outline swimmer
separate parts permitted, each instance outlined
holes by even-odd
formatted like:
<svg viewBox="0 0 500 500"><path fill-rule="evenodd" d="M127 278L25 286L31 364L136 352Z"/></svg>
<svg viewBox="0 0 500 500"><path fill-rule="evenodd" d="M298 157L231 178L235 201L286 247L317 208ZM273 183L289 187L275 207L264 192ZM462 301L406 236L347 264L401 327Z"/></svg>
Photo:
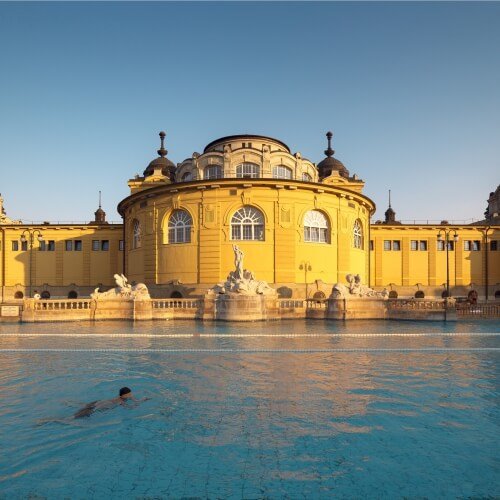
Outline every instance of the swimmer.
<svg viewBox="0 0 500 500"><path fill-rule="evenodd" d="M119 392L119 396L118 397L106 400L99 400L91 402L86 405L74 414L73 419L88 417L96 411L102 411L110 409L120 405L124 406L129 401L139 402L148 400L149 398L138 399L133 396L130 388L126 387L122 387Z"/></svg>

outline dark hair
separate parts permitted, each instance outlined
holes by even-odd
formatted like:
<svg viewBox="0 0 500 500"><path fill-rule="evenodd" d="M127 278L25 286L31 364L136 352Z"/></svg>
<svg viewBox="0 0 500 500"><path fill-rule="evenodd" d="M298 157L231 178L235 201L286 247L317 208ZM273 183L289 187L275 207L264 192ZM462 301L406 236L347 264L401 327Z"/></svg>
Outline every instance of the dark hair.
<svg viewBox="0 0 500 500"><path fill-rule="evenodd" d="M132 392L130 388L126 387L122 387L119 392L119 396L122 397L124 395Z"/></svg>

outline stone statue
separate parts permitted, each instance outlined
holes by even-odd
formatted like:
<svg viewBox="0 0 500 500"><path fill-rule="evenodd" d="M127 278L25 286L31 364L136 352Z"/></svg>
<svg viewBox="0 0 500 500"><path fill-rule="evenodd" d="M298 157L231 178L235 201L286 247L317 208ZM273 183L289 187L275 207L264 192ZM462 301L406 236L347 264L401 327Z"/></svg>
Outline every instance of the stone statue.
<svg viewBox="0 0 500 500"><path fill-rule="evenodd" d="M346 281L348 282L348 286L341 283L336 283L333 287L331 297L335 299L341 298L362 297L367 297L388 298L388 292L385 288L382 292L377 292L366 285L362 284L360 275L347 274Z"/></svg>
<svg viewBox="0 0 500 500"><path fill-rule="evenodd" d="M97 287L91 295L91 298L97 300L128 300L126 299L141 300L150 299L150 296L147 287L144 283L139 283L133 286L128 283L128 279L122 274L115 274L114 277L117 287L101 293Z"/></svg>
<svg viewBox="0 0 500 500"><path fill-rule="evenodd" d="M272 288L264 281L257 280L253 272L243 268L243 261L244 253L237 245L233 244L235 270L230 272L225 283L218 283L212 290L213 292L221 294L230 293L237 293L251 295L259 294L260 295L275 295L277 291Z"/></svg>
<svg viewBox="0 0 500 500"><path fill-rule="evenodd" d="M4 206L4 199L0 192L0 224L22 224L22 220L13 220L6 215L6 212Z"/></svg>
<svg viewBox="0 0 500 500"><path fill-rule="evenodd" d="M244 254L242 250L238 247L238 245L233 244L233 249L235 256L235 277L240 279L243 278L243 258Z"/></svg>

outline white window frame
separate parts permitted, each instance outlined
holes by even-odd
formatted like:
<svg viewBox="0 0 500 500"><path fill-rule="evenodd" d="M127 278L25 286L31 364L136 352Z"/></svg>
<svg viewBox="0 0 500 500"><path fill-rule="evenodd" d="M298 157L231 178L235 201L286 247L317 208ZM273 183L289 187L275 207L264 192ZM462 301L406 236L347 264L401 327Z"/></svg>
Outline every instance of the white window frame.
<svg viewBox="0 0 500 500"><path fill-rule="evenodd" d="M273 167L273 178L280 179L287 179L291 180L293 177L293 173L292 169L284 165L278 165Z"/></svg>
<svg viewBox="0 0 500 500"><path fill-rule="evenodd" d="M173 211L169 218L168 225L168 243L172 244L191 243L191 230L193 223L191 215L185 209L179 209Z"/></svg>
<svg viewBox="0 0 500 500"><path fill-rule="evenodd" d="M302 181L307 182L312 182L313 179L311 175L307 172L303 172L302 175Z"/></svg>
<svg viewBox="0 0 500 500"><path fill-rule="evenodd" d="M231 240L242 241L264 241L265 227L264 217L261 211L254 207L246 205L244 206L234 213L231 219Z"/></svg>
<svg viewBox="0 0 500 500"><path fill-rule="evenodd" d="M327 217L320 211L316 210L309 210L304 216L304 241L312 243L330 243L329 234L329 225Z"/></svg>
<svg viewBox="0 0 500 500"><path fill-rule="evenodd" d="M256 164L247 162L241 164L236 167L236 178L260 178L260 166Z"/></svg>
<svg viewBox="0 0 500 500"><path fill-rule="evenodd" d="M213 179L225 178L224 177L223 167L220 165L209 165L205 167L204 172L204 179L208 180Z"/></svg>
<svg viewBox="0 0 500 500"><path fill-rule="evenodd" d="M137 249L141 247L142 245L142 229L139 220L135 219L134 219L133 223L133 227L132 236L133 234L132 243L132 247L133 249Z"/></svg>
<svg viewBox="0 0 500 500"><path fill-rule="evenodd" d="M364 240L363 235L363 227L359 219L358 219L354 222L353 229L353 247L359 249L363 249Z"/></svg>

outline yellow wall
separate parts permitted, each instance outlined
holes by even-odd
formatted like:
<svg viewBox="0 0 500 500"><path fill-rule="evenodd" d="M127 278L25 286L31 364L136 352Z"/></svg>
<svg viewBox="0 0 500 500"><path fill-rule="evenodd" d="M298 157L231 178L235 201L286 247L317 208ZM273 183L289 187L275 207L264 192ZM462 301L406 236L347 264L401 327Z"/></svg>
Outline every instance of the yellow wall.
<svg viewBox="0 0 500 500"><path fill-rule="evenodd" d="M69 290L84 288L84 293L88 293L89 289L99 286L109 287L114 286L113 274L122 272L123 251L119 251L119 240L123 239L121 225L90 225L86 226L52 225L29 226L23 225L6 225L0 227L1 247L0 269L2 288L2 297L7 298L12 297L17 290L27 295L29 291L30 273L31 267L31 281L33 290L49 290L52 296L66 296ZM23 251L20 239L24 231L40 231L47 246L51 240L55 243L55 251L40 251L38 239L35 237L32 251L28 250ZM92 240L109 241L109 250L92 251ZM74 250L76 241L82 241L82 251ZM66 250L66 241L73 241L73 251ZM12 241L17 241L19 250L13 251Z"/></svg>

